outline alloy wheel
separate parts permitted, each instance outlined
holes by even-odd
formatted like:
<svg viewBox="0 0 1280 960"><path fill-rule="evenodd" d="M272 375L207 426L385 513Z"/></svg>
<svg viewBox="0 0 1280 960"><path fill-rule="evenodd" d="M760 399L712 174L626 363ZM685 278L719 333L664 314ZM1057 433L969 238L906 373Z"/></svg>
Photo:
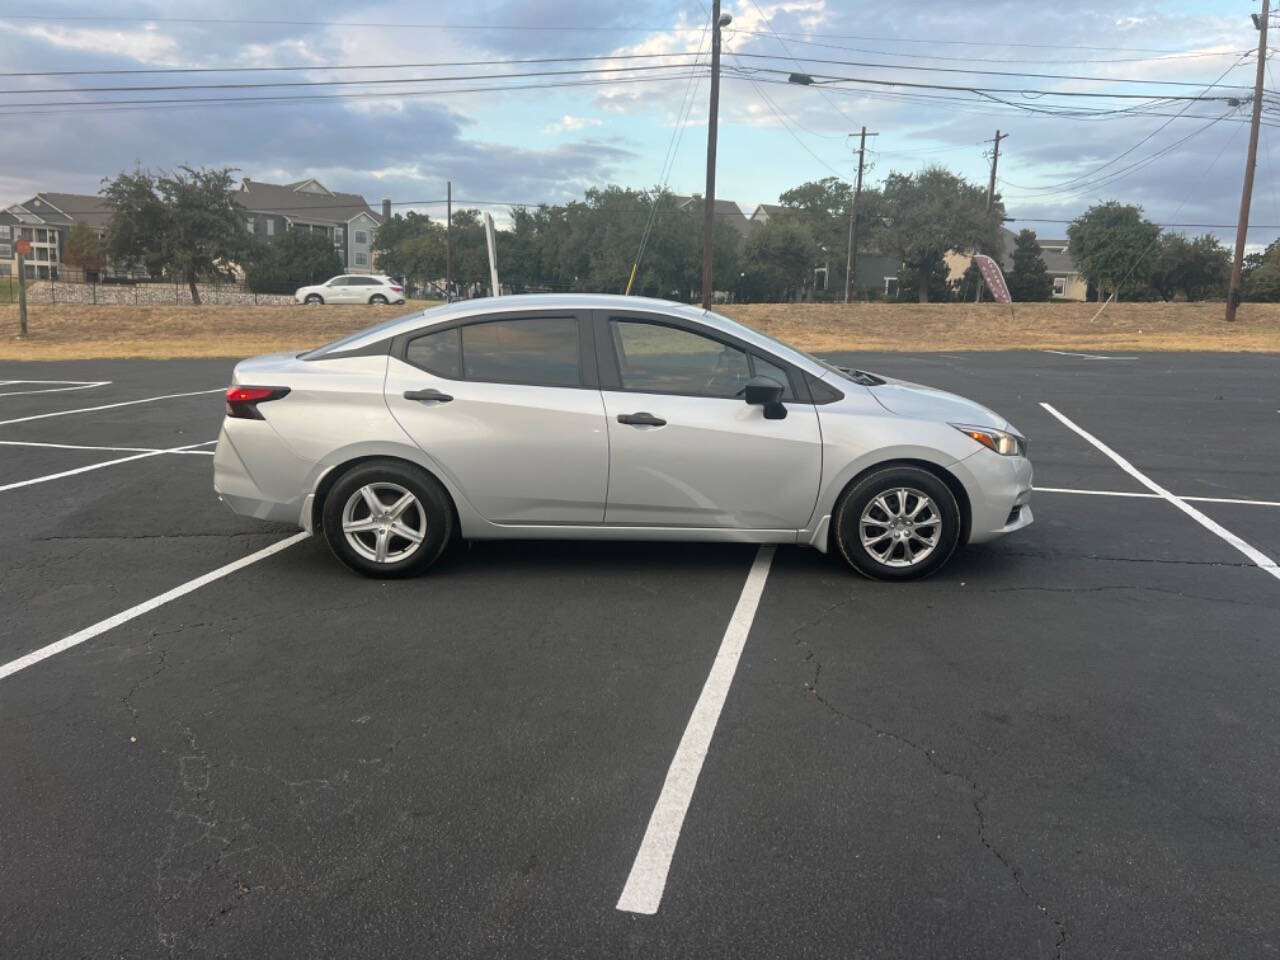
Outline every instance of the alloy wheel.
<svg viewBox="0 0 1280 960"><path fill-rule="evenodd" d="M898 487L883 491L871 499L863 511L859 524L859 536L864 549L880 563L893 567L911 567L923 562L937 547L941 534L941 513L929 495L912 487Z"/></svg>
<svg viewBox="0 0 1280 960"><path fill-rule="evenodd" d="M374 482L358 488L348 499L342 511L342 529L347 542L357 554L372 562L390 564L404 560L416 552L427 536L427 515L415 494L404 487L392 482Z"/></svg>

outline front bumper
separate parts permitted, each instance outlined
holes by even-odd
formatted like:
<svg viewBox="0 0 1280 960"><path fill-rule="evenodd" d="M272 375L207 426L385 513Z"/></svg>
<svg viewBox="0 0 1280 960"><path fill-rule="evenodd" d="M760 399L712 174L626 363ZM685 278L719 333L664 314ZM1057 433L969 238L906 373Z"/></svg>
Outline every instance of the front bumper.
<svg viewBox="0 0 1280 960"><path fill-rule="evenodd" d="M1021 529L1031 524L1034 519L1030 504L1033 482L1033 467L1026 457L1005 457L983 449L950 467L965 486L970 501L971 515L969 542L980 543Z"/></svg>

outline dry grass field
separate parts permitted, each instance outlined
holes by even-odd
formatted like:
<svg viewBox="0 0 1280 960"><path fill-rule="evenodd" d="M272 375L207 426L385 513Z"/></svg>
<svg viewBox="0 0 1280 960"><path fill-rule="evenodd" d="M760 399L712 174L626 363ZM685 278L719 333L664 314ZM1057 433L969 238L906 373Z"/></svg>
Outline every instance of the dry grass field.
<svg viewBox="0 0 1280 960"><path fill-rule="evenodd" d="M1280 352L1280 304L1244 304L1234 325L1224 323L1222 303L1111 304L1096 321L1097 304L1023 304L1011 309L989 304L856 304L852 305L766 304L724 307L727 315L806 350L931 351L1004 350L1131 351L1135 350ZM17 306L0 305L0 360L52 360L120 358L237 357L312 347L403 312L407 308L354 306L118 306L34 305L29 308L30 337L18 340Z"/></svg>

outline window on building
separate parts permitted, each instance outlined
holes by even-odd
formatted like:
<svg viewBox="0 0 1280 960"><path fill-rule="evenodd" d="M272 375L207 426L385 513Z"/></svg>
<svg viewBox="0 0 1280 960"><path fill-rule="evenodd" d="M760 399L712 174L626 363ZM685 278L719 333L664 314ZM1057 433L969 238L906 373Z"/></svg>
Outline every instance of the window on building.
<svg viewBox="0 0 1280 960"><path fill-rule="evenodd" d="M11 227L6 224L0 224L0 240L7 241L11 239Z"/></svg>
<svg viewBox="0 0 1280 960"><path fill-rule="evenodd" d="M336 246L342 244L344 237L344 227L334 227L334 240Z"/></svg>
<svg viewBox="0 0 1280 960"><path fill-rule="evenodd" d="M897 277L884 277L884 292L886 297L897 297L899 292L899 281Z"/></svg>
<svg viewBox="0 0 1280 960"><path fill-rule="evenodd" d="M1065 277L1055 277L1053 280L1053 295L1061 297L1066 295L1066 284L1067 282Z"/></svg>
<svg viewBox="0 0 1280 960"><path fill-rule="evenodd" d="M11 275L11 264L7 263L0 263L0 278L9 278Z"/></svg>
<svg viewBox="0 0 1280 960"><path fill-rule="evenodd" d="M354 234L354 239L357 244L366 244L368 241L368 236L366 231L357 230Z"/></svg>
<svg viewBox="0 0 1280 960"><path fill-rule="evenodd" d="M367 265L368 259L366 254L358 251L355 255L355 264L362 266Z"/></svg>
<svg viewBox="0 0 1280 960"><path fill-rule="evenodd" d="M11 243L0 243L0 259L8 260L13 259L13 249ZM6 267L8 265L2 265Z"/></svg>
<svg viewBox="0 0 1280 960"><path fill-rule="evenodd" d="M256 222L254 217L246 217L246 226L249 233L252 234L255 232L255 224Z"/></svg>
<svg viewBox="0 0 1280 960"><path fill-rule="evenodd" d="M265 220L266 234L268 236L275 236L275 221L271 217Z"/></svg>
<svg viewBox="0 0 1280 960"><path fill-rule="evenodd" d="M465 377L470 380L519 383L550 386L577 386L581 383L578 320L571 318L528 318L478 323L463 327L462 354Z"/></svg>

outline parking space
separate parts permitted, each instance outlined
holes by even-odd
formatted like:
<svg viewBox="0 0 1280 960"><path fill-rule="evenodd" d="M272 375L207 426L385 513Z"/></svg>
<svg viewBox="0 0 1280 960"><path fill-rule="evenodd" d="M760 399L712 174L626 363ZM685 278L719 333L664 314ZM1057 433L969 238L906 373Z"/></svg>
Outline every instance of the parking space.
<svg viewBox="0 0 1280 960"><path fill-rule="evenodd" d="M757 549L722 545L487 543L456 549L426 578L385 584L353 577L310 538L204 584L196 578L279 543L296 531L235 517L212 496L208 455L152 452L213 440L219 423L228 361L0 364L0 378L108 384L73 391L0 397L0 666L98 624L90 638L0 679L1 806L0 955L265 956L1270 956L1278 951L1280 686L1280 581L1212 527L1217 526L1274 562L1280 555L1280 507L1192 500L1207 526L1159 495L1041 404L1046 403L1176 497L1280 501L1280 397L1274 356L1145 355L1121 363L1055 354L845 355L839 361L961 393L1003 412L1029 436L1037 473L1036 524L1011 538L967 549L936 578L912 585L871 584L814 551L780 547L743 622L744 589ZM653 914L617 907L672 784L688 809L662 825L674 851ZM672 774L699 731L707 736L691 780ZM741 656L717 679L736 623L742 626ZM183 584L191 589L152 608L134 609ZM698 719L711 691L717 713Z"/></svg>

